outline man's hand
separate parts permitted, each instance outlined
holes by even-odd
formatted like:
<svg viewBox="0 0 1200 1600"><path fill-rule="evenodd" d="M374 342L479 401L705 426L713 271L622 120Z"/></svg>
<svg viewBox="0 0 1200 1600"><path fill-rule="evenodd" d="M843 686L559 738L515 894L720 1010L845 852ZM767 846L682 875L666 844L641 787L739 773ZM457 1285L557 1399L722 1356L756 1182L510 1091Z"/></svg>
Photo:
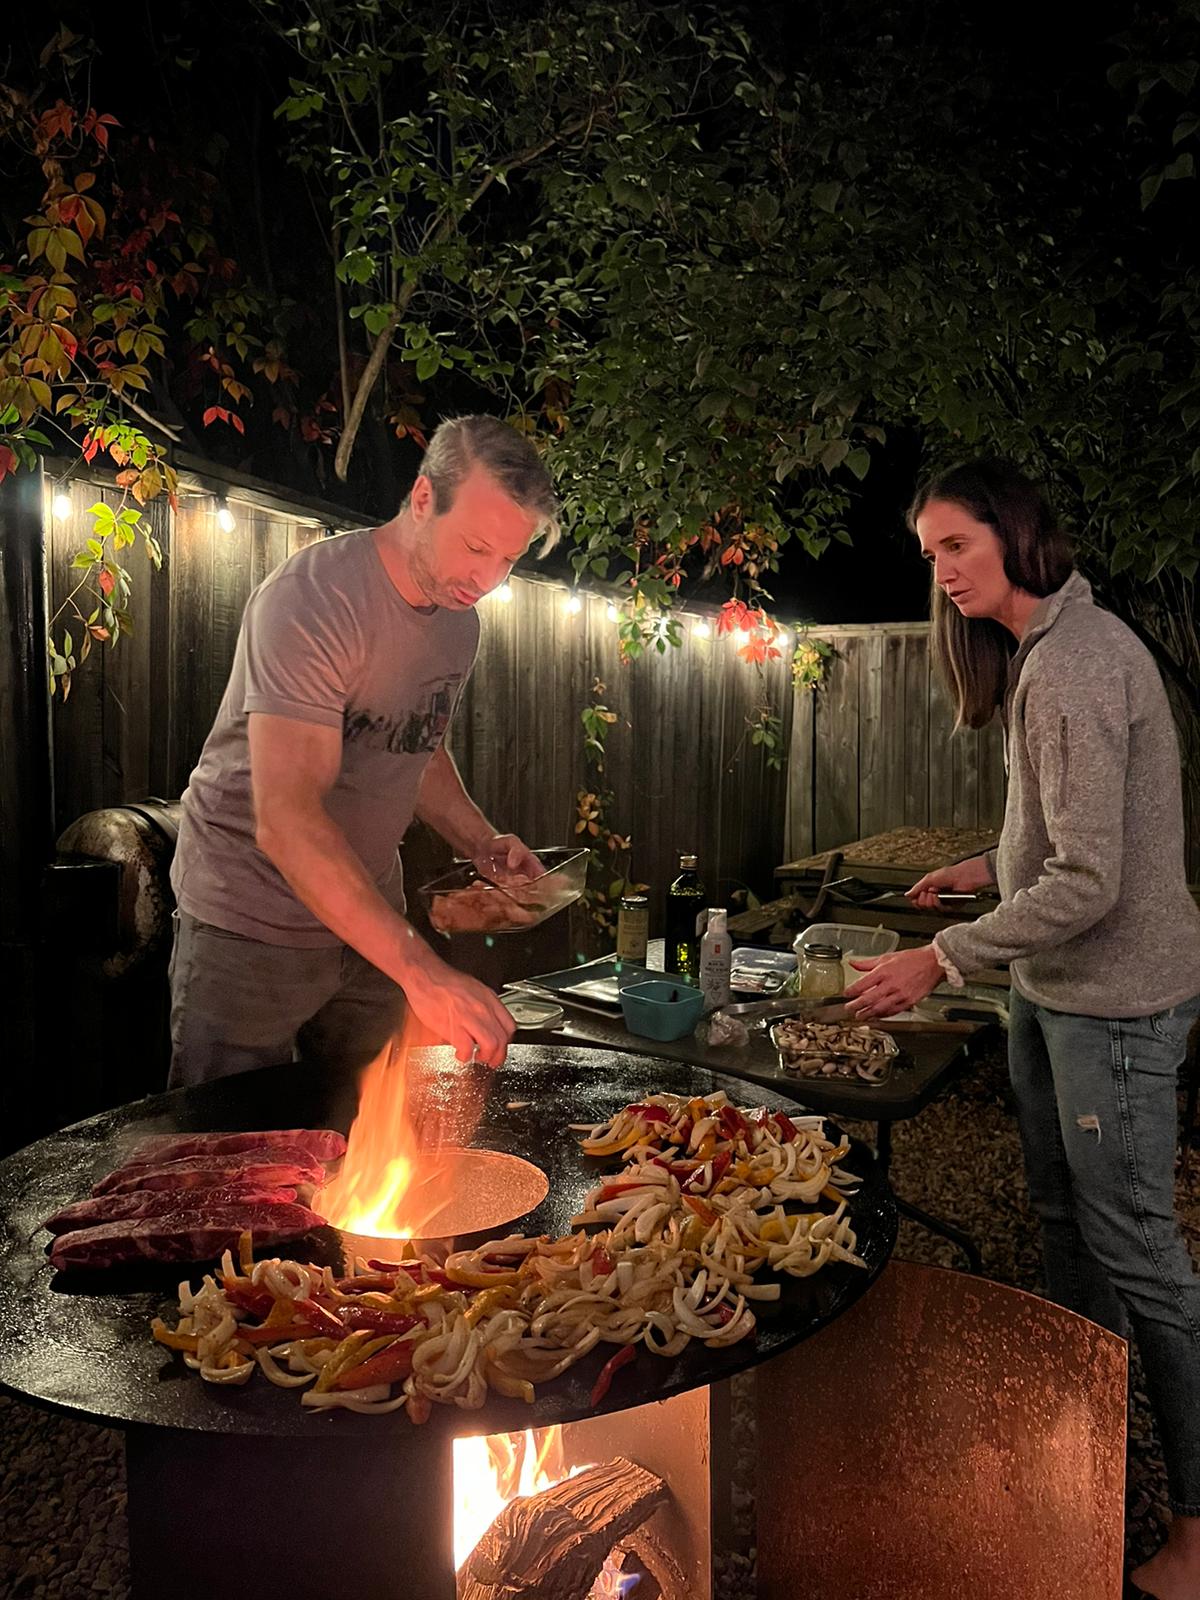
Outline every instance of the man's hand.
<svg viewBox="0 0 1200 1600"><path fill-rule="evenodd" d="M476 1060L492 1069L502 1066L516 1026L513 1017L492 992L482 984L443 962L414 934L409 953L398 979L413 1013L436 1038L452 1045L459 1062Z"/></svg>
<svg viewBox="0 0 1200 1600"><path fill-rule="evenodd" d="M882 1018L907 1009L930 994L943 979L944 973L931 944L914 949L894 952L881 957L853 959L851 966L868 974L846 990L847 1008L859 1020Z"/></svg>
<svg viewBox="0 0 1200 1600"><path fill-rule="evenodd" d="M492 882L503 885L524 882L542 875L546 870L543 864L515 833L492 834L472 852L472 858L479 871Z"/></svg>
<svg viewBox="0 0 1200 1600"><path fill-rule="evenodd" d="M991 885L994 881L989 870L985 856L980 855L959 863L927 873L906 892L907 898L918 908L930 910L940 910L939 892L958 893L970 893Z"/></svg>

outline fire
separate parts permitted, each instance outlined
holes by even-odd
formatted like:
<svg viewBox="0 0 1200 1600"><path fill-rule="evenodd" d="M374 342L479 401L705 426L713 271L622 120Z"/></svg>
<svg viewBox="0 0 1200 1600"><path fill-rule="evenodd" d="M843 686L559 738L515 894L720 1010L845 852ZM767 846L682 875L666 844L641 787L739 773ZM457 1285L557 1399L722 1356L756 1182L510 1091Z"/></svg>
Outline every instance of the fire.
<svg viewBox="0 0 1200 1600"><path fill-rule="evenodd" d="M333 1225L352 1233L394 1239L421 1237L424 1224L438 1208L441 1200L439 1181L444 1173L444 1159L439 1151L420 1146L410 1102L408 1050L403 1036L389 1044L365 1071L361 1086L358 1112L352 1126L341 1170L320 1193L321 1210ZM415 1193L419 1158L419 1187L425 1194Z"/></svg>
<svg viewBox="0 0 1200 1600"><path fill-rule="evenodd" d="M542 1430L520 1433L456 1438L453 1442L453 1481L454 1487L453 1550L456 1570L460 1569L497 1515L515 1498L536 1494L586 1469L582 1466L565 1467L561 1427L555 1426Z"/></svg>

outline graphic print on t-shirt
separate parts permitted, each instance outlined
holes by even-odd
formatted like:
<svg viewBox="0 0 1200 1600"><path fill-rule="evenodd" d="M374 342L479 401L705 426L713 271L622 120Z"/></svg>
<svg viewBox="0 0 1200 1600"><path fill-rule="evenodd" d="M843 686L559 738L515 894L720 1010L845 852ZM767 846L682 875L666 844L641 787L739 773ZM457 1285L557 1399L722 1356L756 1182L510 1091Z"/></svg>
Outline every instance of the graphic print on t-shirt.
<svg viewBox="0 0 1200 1600"><path fill-rule="evenodd" d="M414 695L415 704L403 719L364 709L347 708L343 721L343 739L346 744L361 742L369 748L384 749L394 754L410 754L430 753L439 748L449 724L457 696L463 680L461 675L429 681L419 686Z"/></svg>

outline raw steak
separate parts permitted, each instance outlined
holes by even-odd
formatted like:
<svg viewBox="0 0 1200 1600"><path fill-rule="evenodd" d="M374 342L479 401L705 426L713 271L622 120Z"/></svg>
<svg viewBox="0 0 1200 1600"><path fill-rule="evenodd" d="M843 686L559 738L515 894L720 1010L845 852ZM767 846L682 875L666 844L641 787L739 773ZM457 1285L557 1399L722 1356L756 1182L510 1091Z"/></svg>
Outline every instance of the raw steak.
<svg viewBox="0 0 1200 1600"><path fill-rule="evenodd" d="M240 1235L250 1230L256 1247L280 1242L322 1225L322 1218L306 1207L293 1203L213 1206L202 1212L183 1209L157 1217L112 1222L59 1235L51 1251L51 1264L58 1270L104 1268L136 1261L167 1262L192 1262L212 1260L226 1249L235 1249Z"/></svg>
<svg viewBox="0 0 1200 1600"><path fill-rule="evenodd" d="M281 1146L219 1155L197 1155L157 1164L130 1164L107 1175L93 1187L91 1194L124 1193L140 1189L178 1189L221 1186L233 1182L253 1181L259 1187L294 1187L300 1184L323 1184L326 1176L322 1163L306 1152L295 1147Z"/></svg>
<svg viewBox="0 0 1200 1600"><path fill-rule="evenodd" d="M129 1153L127 1164L147 1163L157 1165L167 1161L195 1155L224 1154L253 1149L287 1146L303 1150L323 1162L335 1161L345 1153L346 1139L341 1133L326 1129L291 1129L257 1132L178 1134L153 1135L142 1140Z"/></svg>
<svg viewBox="0 0 1200 1600"><path fill-rule="evenodd" d="M49 1231L57 1234L107 1223L157 1216L180 1210L183 1203L180 1190L144 1190L123 1194L108 1194L82 1200L65 1206L43 1224ZM214 1205L239 1204L269 1204L295 1201L295 1189L272 1189L263 1185L247 1182L242 1184L233 1183L219 1187L188 1190L184 1192L188 1209L203 1211Z"/></svg>

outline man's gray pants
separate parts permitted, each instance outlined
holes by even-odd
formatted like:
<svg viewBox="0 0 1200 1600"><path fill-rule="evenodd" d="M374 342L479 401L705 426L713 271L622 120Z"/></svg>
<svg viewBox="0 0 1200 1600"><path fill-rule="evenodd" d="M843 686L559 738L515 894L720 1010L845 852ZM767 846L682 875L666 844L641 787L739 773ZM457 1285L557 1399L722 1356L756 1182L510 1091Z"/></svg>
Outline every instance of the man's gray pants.
<svg viewBox="0 0 1200 1600"><path fill-rule="evenodd" d="M172 1058L168 1086L175 1089L293 1060L357 1070L373 1059L400 1029L406 1008L401 988L347 945L305 948L267 944L196 920L181 910L176 915L170 970Z"/></svg>

